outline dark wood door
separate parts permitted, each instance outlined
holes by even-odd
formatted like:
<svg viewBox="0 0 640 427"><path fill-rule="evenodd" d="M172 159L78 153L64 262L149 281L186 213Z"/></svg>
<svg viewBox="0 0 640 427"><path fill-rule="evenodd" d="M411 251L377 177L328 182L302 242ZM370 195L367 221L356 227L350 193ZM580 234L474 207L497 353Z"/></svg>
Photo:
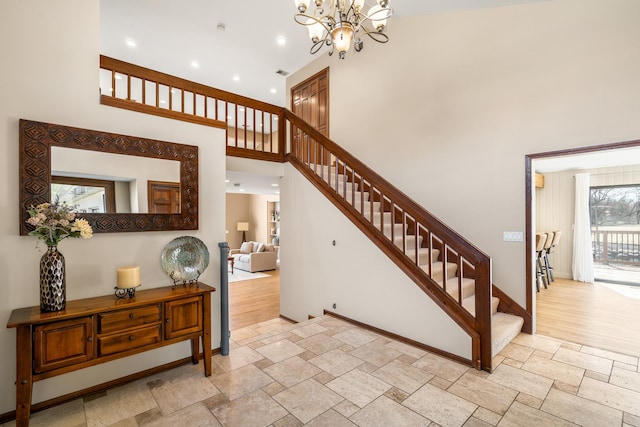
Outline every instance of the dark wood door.
<svg viewBox="0 0 640 427"><path fill-rule="evenodd" d="M176 214L180 213L180 183L148 181L148 205L149 213L168 214Z"/></svg>
<svg viewBox="0 0 640 427"><path fill-rule="evenodd" d="M292 112L300 117L324 135L329 137L329 67L325 69L295 86L291 90ZM322 152L320 148L316 146L312 140L297 128L293 127L293 143L296 144L296 151L302 159L311 163L325 164L329 164L329 156Z"/></svg>

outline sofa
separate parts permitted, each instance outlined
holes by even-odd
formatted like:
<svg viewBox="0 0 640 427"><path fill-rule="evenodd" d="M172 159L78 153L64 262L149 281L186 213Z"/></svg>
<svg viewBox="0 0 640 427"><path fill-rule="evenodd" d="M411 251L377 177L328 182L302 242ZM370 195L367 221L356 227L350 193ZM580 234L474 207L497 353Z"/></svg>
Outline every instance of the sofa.
<svg viewBox="0 0 640 427"><path fill-rule="evenodd" d="M250 272L273 270L277 268L277 248L272 244L266 244L258 242L244 242L239 249L231 249L228 256L234 259L234 269L238 269Z"/></svg>

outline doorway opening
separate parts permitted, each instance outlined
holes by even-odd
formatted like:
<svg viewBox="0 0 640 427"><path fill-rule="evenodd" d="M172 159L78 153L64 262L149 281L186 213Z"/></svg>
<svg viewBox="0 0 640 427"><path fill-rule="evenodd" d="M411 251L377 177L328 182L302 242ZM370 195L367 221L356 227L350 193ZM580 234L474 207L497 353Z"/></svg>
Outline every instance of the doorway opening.
<svg viewBox="0 0 640 427"><path fill-rule="evenodd" d="M609 238L626 245L618 248L606 248L607 253L624 259L630 269L636 251L634 230L615 237L611 235L603 236L603 217L599 217L598 222L594 222L593 207L591 213L591 243L593 248L596 276L594 283L572 281L573 236L575 184L574 175L578 173L590 173L592 188L626 185L640 187L640 140L619 143L551 152L539 153L526 156L526 262L527 310L532 314L537 333L626 354L640 354L640 345L633 343L633 329L640 319L640 294L635 298L623 289L604 281L599 266L606 266L602 261L604 239ZM542 288L538 293L535 285L539 253L536 249L536 232L546 232L562 231L562 240L549 258L555 280L549 280L548 289ZM630 199L616 206L619 211L615 216L610 209L608 221L620 221L614 217L632 216L635 199ZM603 212L605 204L614 206L610 197L609 202L601 201L597 208ZM640 264L638 270L632 273L633 281L640 282ZM535 188L536 176L539 184L543 179L545 187Z"/></svg>

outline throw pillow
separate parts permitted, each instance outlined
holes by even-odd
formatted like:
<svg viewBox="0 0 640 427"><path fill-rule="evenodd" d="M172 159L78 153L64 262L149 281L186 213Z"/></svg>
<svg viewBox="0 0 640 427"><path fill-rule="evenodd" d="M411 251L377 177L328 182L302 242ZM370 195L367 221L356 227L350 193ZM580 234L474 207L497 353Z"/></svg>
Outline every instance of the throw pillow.
<svg viewBox="0 0 640 427"><path fill-rule="evenodd" d="M275 249L273 244L265 244L264 247L264 251L266 252L270 252L275 250L273 249Z"/></svg>
<svg viewBox="0 0 640 427"><path fill-rule="evenodd" d="M254 252L263 252L264 248L264 243L255 243L254 246ZM257 249L256 247L257 244Z"/></svg>
<svg viewBox="0 0 640 427"><path fill-rule="evenodd" d="M252 242L243 242L240 248L240 253L245 254L250 254L252 250L253 244Z"/></svg>

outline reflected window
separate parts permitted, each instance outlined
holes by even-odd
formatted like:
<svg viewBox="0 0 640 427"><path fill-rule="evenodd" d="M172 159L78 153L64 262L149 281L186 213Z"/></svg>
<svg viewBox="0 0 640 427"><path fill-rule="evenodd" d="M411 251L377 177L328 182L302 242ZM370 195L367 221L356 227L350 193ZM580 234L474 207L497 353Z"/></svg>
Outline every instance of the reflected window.
<svg viewBox="0 0 640 427"><path fill-rule="evenodd" d="M114 181L102 180L85 178L58 176L52 176L51 192L52 200L58 200L66 203L74 208L76 212L83 213L116 213L115 194L115 185Z"/></svg>

